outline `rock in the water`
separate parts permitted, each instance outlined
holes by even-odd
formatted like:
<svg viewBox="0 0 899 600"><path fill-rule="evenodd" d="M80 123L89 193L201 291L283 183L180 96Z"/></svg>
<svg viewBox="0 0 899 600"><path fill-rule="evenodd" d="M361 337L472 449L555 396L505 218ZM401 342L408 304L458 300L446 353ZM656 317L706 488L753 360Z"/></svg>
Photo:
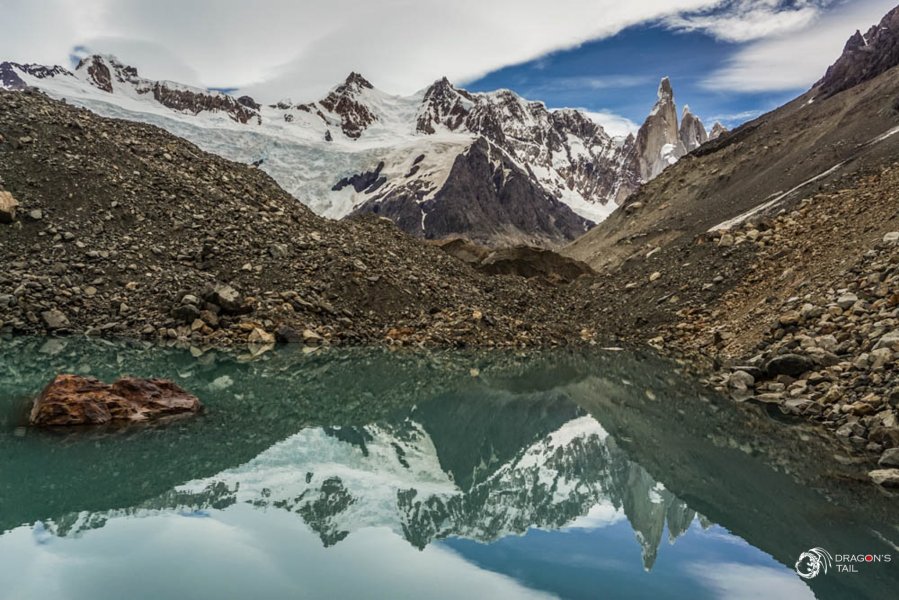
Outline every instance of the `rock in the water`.
<svg viewBox="0 0 899 600"><path fill-rule="evenodd" d="M869 474L870 479L876 484L886 487L899 487L899 469L893 468L888 469L881 469L870 471Z"/></svg>
<svg viewBox="0 0 899 600"><path fill-rule="evenodd" d="M202 406L199 399L168 380L157 379L123 378L110 385L93 378L69 374L59 375L46 387L35 401L30 416L30 424L34 426L65 426L106 424L117 421L126 422L143 422L174 415L201 412Z"/></svg>
<svg viewBox="0 0 899 600"><path fill-rule="evenodd" d="M785 354L773 358L766 364L765 371L769 377L775 377L779 375L786 375L790 377L797 377L815 368L815 363L809 358L795 354Z"/></svg>
<svg viewBox="0 0 899 600"><path fill-rule="evenodd" d="M0 191L0 223L12 223L16 217L16 211L19 205L11 193L4 191Z"/></svg>

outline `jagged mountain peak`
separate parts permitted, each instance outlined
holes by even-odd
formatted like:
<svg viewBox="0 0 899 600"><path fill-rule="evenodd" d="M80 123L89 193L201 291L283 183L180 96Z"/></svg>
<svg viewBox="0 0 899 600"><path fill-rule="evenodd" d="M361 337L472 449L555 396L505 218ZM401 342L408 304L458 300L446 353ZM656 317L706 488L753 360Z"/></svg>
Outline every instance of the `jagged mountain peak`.
<svg viewBox="0 0 899 600"><path fill-rule="evenodd" d="M725 134L729 131L724 125L717 121L716 121L713 126L709 134L709 140L715 139Z"/></svg>
<svg viewBox="0 0 899 600"><path fill-rule="evenodd" d="M85 78L96 87L109 93L114 93L114 82L135 82L140 77L136 68L126 65L112 55L95 54L83 58L76 67L75 73Z"/></svg>
<svg viewBox="0 0 899 600"><path fill-rule="evenodd" d="M683 109L680 127L678 133L679 140L683 146L683 150L687 153L691 152L700 146L708 140L708 135L706 130L700 119L690 111L689 106L685 105Z"/></svg>
<svg viewBox="0 0 899 600"><path fill-rule="evenodd" d="M635 169L641 181L645 182L651 180L686 153L678 127L678 118L673 89L670 79L666 76L661 79L658 90L658 98L649 116L638 131L635 142Z"/></svg>
<svg viewBox="0 0 899 600"><path fill-rule="evenodd" d="M357 91L363 89L375 89L373 84L361 74L353 70L347 77L342 85L346 87L349 90Z"/></svg>
<svg viewBox="0 0 899 600"><path fill-rule="evenodd" d="M318 102L321 107L339 117L341 130L349 139L358 140L369 126L378 121L379 117L375 108L372 104L379 98L387 95L378 91L373 84L360 74L354 71L348 75L344 82L334 88L325 98Z"/></svg>
<svg viewBox="0 0 899 600"><path fill-rule="evenodd" d="M663 76L660 82L657 94L659 100L669 100L673 102L674 98L674 94L672 85L669 76Z"/></svg>
<svg viewBox="0 0 899 600"><path fill-rule="evenodd" d="M817 82L813 88L814 95L826 98L871 79L892 68L899 65L899 5L886 14L878 24L873 26L864 35L858 30L848 40L841 55L834 64L829 67L822 79Z"/></svg>

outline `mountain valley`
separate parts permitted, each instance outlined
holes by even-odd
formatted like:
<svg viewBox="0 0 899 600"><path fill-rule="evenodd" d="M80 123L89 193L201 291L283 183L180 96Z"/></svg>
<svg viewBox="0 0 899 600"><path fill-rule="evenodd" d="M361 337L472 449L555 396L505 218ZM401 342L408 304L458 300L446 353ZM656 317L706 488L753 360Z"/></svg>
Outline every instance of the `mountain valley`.
<svg viewBox="0 0 899 600"><path fill-rule="evenodd" d="M311 352L333 345L372 344L496 348L649 346L679 360L736 402L823 424L872 466L879 460L887 485L899 485L899 383L894 366L899 353L899 162L898 8L865 34L852 36L838 60L806 94L729 132L706 129L686 106L679 115L670 80L662 79L655 108L635 136L616 140L578 110L548 110L509 91L472 94L441 79L415 97L390 97L355 72L318 103L261 105L252 99L141 79L136 70L108 57L90 56L72 74L65 69L3 63L0 100L0 228L0 331L9 334L89 334L203 347L232 346L261 357L277 342L304 344Z"/></svg>

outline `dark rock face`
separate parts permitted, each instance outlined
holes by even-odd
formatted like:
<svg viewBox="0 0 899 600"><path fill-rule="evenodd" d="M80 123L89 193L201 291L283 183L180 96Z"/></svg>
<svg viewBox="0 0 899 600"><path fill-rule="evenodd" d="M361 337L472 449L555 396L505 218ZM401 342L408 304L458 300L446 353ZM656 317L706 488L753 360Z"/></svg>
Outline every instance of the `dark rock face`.
<svg viewBox="0 0 899 600"><path fill-rule="evenodd" d="M203 406L198 399L170 381L158 379L123 378L110 385L91 377L64 374L58 376L46 387L35 401L30 416L30 424L34 426L62 426L99 425L114 422L143 422L175 415L200 412Z"/></svg>
<svg viewBox="0 0 899 600"><path fill-rule="evenodd" d="M224 94L202 94L190 90L169 88L164 82L155 82L152 87L152 94L159 103L175 110L197 114L204 111L218 111L227 113L234 120L242 123L246 123L256 117L256 112L252 109Z"/></svg>
<svg viewBox="0 0 899 600"><path fill-rule="evenodd" d="M462 235L479 242L497 245L504 243L547 243L555 245L583 234L592 224L574 213L568 206L547 194L503 152L484 138L478 138L467 151L457 157L445 184L432 198L424 200L429 190L406 187L366 202L355 211L355 215L373 213L390 218L402 229L411 235L433 239Z"/></svg>
<svg viewBox="0 0 899 600"><path fill-rule="evenodd" d="M86 69L93 85L109 93L113 93L112 78L112 73L100 56L92 56L84 59L78 65L77 70Z"/></svg>
<svg viewBox="0 0 899 600"><path fill-rule="evenodd" d="M255 101L252 97L245 95L238 98L237 101L240 104L255 111L259 111L261 109L261 105Z"/></svg>
<svg viewBox="0 0 899 600"><path fill-rule="evenodd" d="M871 27L864 36L858 31L848 40L840 57L827 71L822 79L815 84L814 88L820 96L829 97L875 77L899 64L899 7L896 7L884 16L880 23Z"/></svg>
<svg viewBox="0 0 899 600"><path fill-rule="evenodd" d="M342 178L339 182L332 187L332 190L339 191L348 186L352 186L357 193L365 192L370 193L375 191L386 182L386 178L380 175L385 165L382 160L374 170Z"/></svg>

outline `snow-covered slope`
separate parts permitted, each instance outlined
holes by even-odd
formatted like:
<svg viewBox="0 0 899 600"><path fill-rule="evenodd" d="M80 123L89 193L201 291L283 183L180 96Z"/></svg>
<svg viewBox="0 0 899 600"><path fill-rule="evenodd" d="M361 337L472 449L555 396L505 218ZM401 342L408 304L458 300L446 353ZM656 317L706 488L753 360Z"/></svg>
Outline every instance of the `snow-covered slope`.
<svg viewBox="0 0 899 600"><path fill-rule="evenodd" d="M411 97L392 96L381 91L355 72L318 102L298 103L287 100L264 106L249 98L139 77L137 70L108 55L85 58L73 72L57 67L0 63L0 86L16 90L30 85L106 116L151 123L189 140L206 150L236 161L258 164L289 192L319 214L336 219L355 213L376 213L391 218L410 234L431 238L460 234L485 242L501 240L554 244L577 236L613 211L646 177L635 154L635 138L614 139L584 114L575 110L548 110L542 103L526 101L509 90L475 94L456 88L444 78ZM675 160L681 151L664 160Z"/></svg>

